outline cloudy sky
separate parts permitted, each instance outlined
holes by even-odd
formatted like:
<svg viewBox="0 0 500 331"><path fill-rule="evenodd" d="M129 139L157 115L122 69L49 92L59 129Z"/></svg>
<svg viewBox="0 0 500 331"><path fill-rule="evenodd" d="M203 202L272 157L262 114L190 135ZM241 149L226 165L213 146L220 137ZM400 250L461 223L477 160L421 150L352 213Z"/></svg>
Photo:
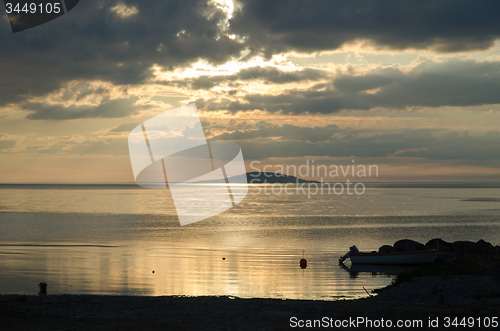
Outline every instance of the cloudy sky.
<svg viewBox="0 0 500 331"><path fill-rule="evenodd" d="M237 141L248 163L258 160L263 165L300 165L313 158L316 164L378 164L380 176L370 181L500 181L500 2L496 1L265 1L197 0L105 1L80 1L71 12L49 23L13 34L6 13L0 18L0 182L133 182L133 177L127 147L127 134L141 122L165 111L194 102L199 111L207 139Z"/></svg>

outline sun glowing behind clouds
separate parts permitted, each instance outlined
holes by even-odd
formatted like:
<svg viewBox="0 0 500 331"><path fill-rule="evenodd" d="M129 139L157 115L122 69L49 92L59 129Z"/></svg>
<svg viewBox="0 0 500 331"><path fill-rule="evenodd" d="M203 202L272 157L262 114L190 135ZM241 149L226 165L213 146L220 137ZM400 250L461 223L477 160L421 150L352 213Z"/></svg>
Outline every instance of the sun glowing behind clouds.
<svg viewBox="0 0 500 331"><path fill-rule="evenodd" d="M233 15L234 9L234 4L232 0L213 0L209 3L212 4L213 4L218 8L222 10L226 13L228 19L231 19Z"/></svg>
<svg viewBox="0 0 500 331"><path fill-rule="evenodd" d="M119 3L113 7L110 8L110 11L114 13L121 18L128 18L135 15L139 13L139 11L136 6L128 6L122 3Z"/></svg>
<svg viewBox="0 0 500 331"><path fill-rule="evenodd" d="M166 81L176 79L196 78L202 76L213 76L232 75L243 69L257 66L264 67L274 67L284 71L291 71L299 68L289 60L287 55L275 55L269 60L265 60L260 57L255 57L249 60L242 61L238 60L229 61L223 64L215 66L205 61L199 61L187 68L179 68L172 71L166 69L159 65L154 65L151 69L153 72L155 81Z"/></svg>

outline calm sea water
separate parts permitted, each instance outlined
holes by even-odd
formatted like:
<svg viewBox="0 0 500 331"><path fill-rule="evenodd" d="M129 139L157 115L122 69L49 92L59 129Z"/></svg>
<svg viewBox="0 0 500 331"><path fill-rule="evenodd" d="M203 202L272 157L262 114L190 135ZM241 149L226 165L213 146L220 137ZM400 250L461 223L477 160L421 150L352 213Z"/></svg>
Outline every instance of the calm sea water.
<svg viewBox="0 0 500 331"><path fill-rule="evenodd" d="M481 239L500 244L500 187L489 185L450 185L371 185L363 195L316 194L309 197L298 190L293 194L272 194L270 186L261 185L252 187L244 201L232 209L212 218L183 227L179 226L174 207L167 190L138 188L133 185L0 185L0 293L37 294L39 281L48 282L48 293L148 295L231 295L241 297L257 297L329 300L367 296L364 288L369 290L387 285L398 270L359 270L350 272L338 266L337 261L354 243L359 249L369 251L407 237L424 243L437 236L448 241ZM299 262L303 255L308 261L307 270L300 269Z"/></svg>

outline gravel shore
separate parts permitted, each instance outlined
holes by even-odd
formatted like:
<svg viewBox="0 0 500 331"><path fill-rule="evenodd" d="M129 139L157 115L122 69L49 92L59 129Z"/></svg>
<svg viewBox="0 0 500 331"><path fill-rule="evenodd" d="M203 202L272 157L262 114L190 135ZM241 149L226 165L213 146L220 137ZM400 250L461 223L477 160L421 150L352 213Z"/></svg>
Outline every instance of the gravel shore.
<svg viewBox="0 0 500 331"><path fill-rule="evenodd" d="M357 300L325 301L263 299L245 299L229 297L152 297L73 295L26 296L14 295L0 295L0 320L2 330L279 330L298 329L292 327L291 317L297 317L296 321L319 320L327 317L330 321L354 319L362 317L374 320L412 320L416 319L424 321L422 327L404 329L433 330L442 329L428 327L428 320L438 318L442 321L446 317L468 317L483 318L497 316L500 309L500 301L496 298L481 298L458 302L417 302L408 297L404 298L404 304L397 302L403 294L399 293L390 299L395 301L389 302L387 296L397 288L387 291L378 297ZM373 329L362 324L358 329Z"/></svg>

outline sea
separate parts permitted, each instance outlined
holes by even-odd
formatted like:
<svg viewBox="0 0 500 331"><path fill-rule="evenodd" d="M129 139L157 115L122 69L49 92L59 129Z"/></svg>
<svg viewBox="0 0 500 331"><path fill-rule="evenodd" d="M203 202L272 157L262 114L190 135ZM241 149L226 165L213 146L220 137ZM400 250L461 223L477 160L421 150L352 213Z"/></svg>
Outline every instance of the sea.
<svg viewBox="0 0 500 331"><path fill-rule="evenodd" d="M424 243L435 238L451 241L464 240L475 241L483 239L496 245L500 244L500 185L493 183L411 183L383 184L369 183L362 194L326 192L311 194L294 186L286 192L273 191L270 184L251 184L246 198L234 207L216 216L181 227L168 189L147 189L131 184L0 184L0 294L37 294L39 282L47 282L47 294L77 294L167 296L228 296L252 298L332 300L362 298L371 295L371 290L389 285L397 274L407 267L352 267L349 262L342 266L337 261L354 244L362 251L372 251L401 239L411 239ZM301 268L300 259L307 259L307 268Z"/></svg>

